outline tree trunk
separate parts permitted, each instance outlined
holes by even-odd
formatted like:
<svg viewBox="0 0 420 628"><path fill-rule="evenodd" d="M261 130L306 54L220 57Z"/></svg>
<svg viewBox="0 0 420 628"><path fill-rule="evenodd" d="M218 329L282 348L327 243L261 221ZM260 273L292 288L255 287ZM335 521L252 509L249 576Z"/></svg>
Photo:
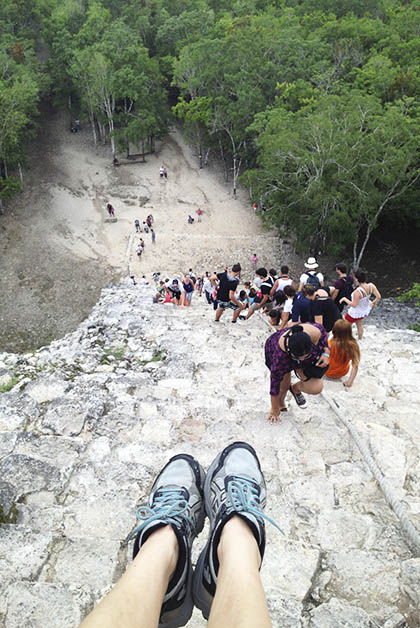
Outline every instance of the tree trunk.
<svg viewBox="0 0 420 628"><path fill-rule="evenodd" d="M20 162L18 162L18 170L21 183L23 190L23 174Z"/></svg>
<svg viewBox="0 0 420 628"><path fill-rule="evenodd" d="M94 116L93 112L90 108L89 111L89 118L91 126L93 136L93 140L96 153L98 151L97 138L96 128Z"/></svg>
<svg viewBox="0 0 420 628"><path fill-rule="evenodd" d="M144 164L145 162L145 143L143 139L142 141L142 158Z"/></svg>
<svg viewBox="0 0 420 628"><path fill-rule="evenodd" d="M0 215L4 215L4 213L3 202L1 198L0 199Z"/></svg>

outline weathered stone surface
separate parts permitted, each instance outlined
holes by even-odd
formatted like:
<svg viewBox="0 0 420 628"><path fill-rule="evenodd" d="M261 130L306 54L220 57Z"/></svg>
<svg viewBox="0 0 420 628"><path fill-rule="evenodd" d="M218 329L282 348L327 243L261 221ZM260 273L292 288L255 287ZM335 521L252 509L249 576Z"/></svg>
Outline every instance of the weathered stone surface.
<svg viewBox="0 0 420 628"><path fill-rule="evenodd" d="M310 617L309 622L304 624L306 628L372 628L374 624L367 613L357 606L335 598L333 598L328 602L310 611Z"/></svg>
<svg viewBox="0 0 420 628"><path fill-rule="evenodd" d="M51 378L46 379L40 379L29 384L26 388L26 393L38 403L42 403L49 402L63 395L68 388L68 383L63 381Z"/></svg>
<svg viewBox="0 0 420 628"><path fill-rule="evenodd" d="M16 582L9 587L6 593L8 601L8 606L5 624L9 628L51 628L72 628L80 623L83 618L83 609L89 608L91 601L91 595L85 591L57 584L21 582Z"/></svg>
<svg viewBox="0 0 420 628"><path fill-rule="evenodd" d="M42 490L60 489L62 482L62 478L58 469L52 465L32 457L21 454L13 454L3 459L0 463L0 478L16 487L18 496L37 491Z"/></svg>
<svg viewBox="0 0 420 628"><path fill-rule="evenodd" d="M120 546L120 542L97 537L89 537L87 538L78 538L66 539L65 546L57 555L53 570L56 582L67 584L79 585L86 582L94 589L99 589L108 585L112 582L114 572L117 564L118 554Z"/></svg>
<svg viewBox="0 0 420 628"><path fill-rule="evenodd" d="M121 285L105 288L90 317L74 332L31 355L0 355L0 365L20 381L16 388L0 396L0 501L12 508L17 525L0 526L0 624L8 628L20 625L50 627L48 610L62 608L60 626L75 626L124 569L131 549L122 544L135 523L136 506L146 502L154 477L171 456L183 452L194 455L206 469L220 449L233 440L245 440L257 449L268 486L267 515L276 521L285 535L266 522L267 543L262 575L275 628L398 628L419 626L418 558L414 558L398 523L349 434L322 397L308 398L308 408L302 412L288 396L288 411L277 426L267 423L269 377L263 361L263 345L270 331L258 316L243 325L232 326L226 315L216 327L212 322L213 312L202 299L195 299L189 310L151 305L151 287ZM352 389L345 389L341 382L325 381L325 391L358 429L398 497L403 500L414 525L420 530L420 472L418 414L420 370L420 338L415 333L382 330L379 344L378 329L366 326L359 374ZM193 563L206 543L209 523L193 545ZM195 610L188 628L204 626L201 614ZM384 346L393 348L384 360Z"/></svg>
<svg viewBox="0 0 420 628"><path fill-rule="evenodd" d="M0 571L3 583L21 579L36 579L40 571L48 557L49 546L52 540L52 534L46 531L40 532L36 532L28 526L16 525L4 525L0 527Z"/></svg>

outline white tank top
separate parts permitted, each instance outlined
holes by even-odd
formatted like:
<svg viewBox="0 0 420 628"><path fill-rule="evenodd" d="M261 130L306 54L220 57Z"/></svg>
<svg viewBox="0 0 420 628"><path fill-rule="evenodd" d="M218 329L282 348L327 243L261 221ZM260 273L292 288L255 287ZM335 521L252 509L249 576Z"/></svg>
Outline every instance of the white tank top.
<svg viewBox="0 0 420 628"><path fill-rule="evenodd" d="M357 289L360 293L361 297L356 307L349 307L348 313L351 317L356 319L365 317L370 313L371 307L370 297L372 294L372 288L370 284L369 285L370 291L368 295L362 287L358 287Z"/></svg>

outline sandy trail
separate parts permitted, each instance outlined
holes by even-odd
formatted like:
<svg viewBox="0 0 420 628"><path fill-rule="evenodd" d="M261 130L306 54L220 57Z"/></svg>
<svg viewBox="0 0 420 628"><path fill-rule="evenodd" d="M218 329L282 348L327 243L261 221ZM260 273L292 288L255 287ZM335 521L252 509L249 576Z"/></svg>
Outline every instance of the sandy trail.
<svg viewBox="0 0 420 628"><path fill-rule="evenodd" d="M119 168L113 169L109 145L101 146L95 152L90 131L86 125L79 133L70 134L65 114L48 111L43 114L40 136L32 144L29 157L31 168L25 171L25 192L10 201L0 223L0 252L3 271L0 278L1 309L0 316L0 350L24 350L36 348L72 330L86 317L104 285L130 273L150 279L152 272L159 271L164 275L178 275L192 267L198 273L220 269L239 261L244 268L243 279L252 277L251 256L256 251L260 265L275 266L286 262L299 273L301 264L288 244L282 244L275 234L264 229L258 216L254 215L245 191L239 190L237 198L233 198L230 185L225 183L221 173L211 167L199 169L198 160L177 129L142 163L123 160ZM156 243L152 245L151 234L141 234L147 246L140 262L135 253L139 237L135 233L134 222L137 217L142 223L150 212L155 218ZM107 222L106 202L111 202L116 209L117 223ZM159 167L163 163L168 171L168 179L159 179ZM198 224L196 213L198 206L203 210L202 222ZM196 219L193 225L186 224L188 213Z"/></svg>

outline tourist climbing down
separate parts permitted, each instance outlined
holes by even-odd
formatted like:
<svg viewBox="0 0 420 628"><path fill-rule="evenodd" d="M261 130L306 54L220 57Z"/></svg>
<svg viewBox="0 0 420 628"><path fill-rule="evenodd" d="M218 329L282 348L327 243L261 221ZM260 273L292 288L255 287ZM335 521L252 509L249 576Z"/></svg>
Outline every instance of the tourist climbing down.
<svg viewBox="0 0 420 628"><path fill-rule="evenodd" d="M344 387L351 388L357 374L360 360L360 350L357 342L352 335L352 324L345 320L340 319L335 322L332 330L333 338L329 341L330 351L330 358L328 370L326 373L326 378L339 379L347 375L350 367L350 361L352 366L349 379L343 383Z"/></svg>
<svg viewBox="0 0 420 628"><path fill-rule="evenodd" d="M350 306L345 318L348 322L356 324L358 336L358 339L361 340L363 336L363 320L369 315L371 308L376 306L381 298L381 295L374 283L366 283L366 276L365 272L358 270L355 275L357 287L353 292L351 296L351 300L346 297L341 297L340 302L348 304ZM370 300L372 295L375 297L373 301Z"/></svg>
<svg viewBox="0 0 420 628"><path fill-rule="evenodd" d="M322 325L314 323L307 323L289 328L282 329L272 334L265 343L265 363L270 371L270 388L271 410L267 420L272 423L280 422L280 413L287 411L285 400L287 392L290 391L298 406L303 409L307 404L303 392L312 395L319 394L323 388L322 378L327 370L329 362L329 350L327 333ZM291 385L291 371L293 370L300 381Z"/></svg>

